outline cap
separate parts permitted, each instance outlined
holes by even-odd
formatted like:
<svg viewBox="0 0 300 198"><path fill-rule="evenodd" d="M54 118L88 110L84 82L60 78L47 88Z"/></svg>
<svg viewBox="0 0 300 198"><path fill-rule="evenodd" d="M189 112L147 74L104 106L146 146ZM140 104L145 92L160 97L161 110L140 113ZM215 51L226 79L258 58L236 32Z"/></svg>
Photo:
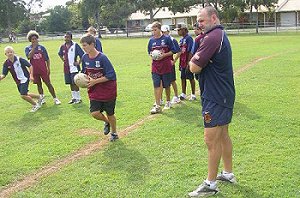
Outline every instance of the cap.
<svg viewBox="0 0 300 198"><path fill-rule="evenodd" d="M176 26L175 30L186 29L187 29L187 27L185 23L178 23Z"/></svg>
<svg viewBox="0 0 300 198"><path fill-rule="evenodd" d="M161 30L163 32L170 31L170 29L169 25L162 25Z"/></svg>

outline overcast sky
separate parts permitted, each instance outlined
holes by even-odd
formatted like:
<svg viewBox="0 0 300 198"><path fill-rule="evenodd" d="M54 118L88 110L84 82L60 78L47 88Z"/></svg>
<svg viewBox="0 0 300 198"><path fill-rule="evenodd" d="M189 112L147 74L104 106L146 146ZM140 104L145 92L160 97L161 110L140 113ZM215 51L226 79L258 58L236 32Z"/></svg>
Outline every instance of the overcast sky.
<svg viewBox="0 0 300 198"><path fill-rule="evenodd" d="M36 8L35 7L34 12L38 12L47 10L48 8L52 8L56 6L57 5L65 5L66 2L70 0L43 0L42 8ZM26 0L27 3L30 0Z"/></svg>

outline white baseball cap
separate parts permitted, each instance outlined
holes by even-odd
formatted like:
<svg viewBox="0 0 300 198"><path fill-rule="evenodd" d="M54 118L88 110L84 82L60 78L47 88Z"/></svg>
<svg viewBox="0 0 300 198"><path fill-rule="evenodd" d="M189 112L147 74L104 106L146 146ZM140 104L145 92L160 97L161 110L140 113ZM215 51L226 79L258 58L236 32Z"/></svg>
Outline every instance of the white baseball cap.
<svg viewBox="0 0 300 198"><path fill-rule="evenodd" d="M170 31L170 29L169 25L162 25L161 28L162 33L163 32Z"/></svg>

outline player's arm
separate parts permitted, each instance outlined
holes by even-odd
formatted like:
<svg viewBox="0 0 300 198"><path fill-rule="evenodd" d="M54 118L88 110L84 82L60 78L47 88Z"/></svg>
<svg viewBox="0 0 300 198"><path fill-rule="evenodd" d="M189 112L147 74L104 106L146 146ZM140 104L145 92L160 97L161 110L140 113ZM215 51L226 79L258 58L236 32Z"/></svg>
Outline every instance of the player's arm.
<svg viewBox="0 0 300 198"><path fill-rule="evenodd" d="M38 45L38 41L34 41L36 42L32 43L32 49L27 53L26 54L28 59L31 59L33 56L35 52L35 50Z"/></svg>
<svg viewBox="0 0 300 198"><path fill-rule="evenodd" d="M202 69L203 68L197 65L191 61L189 63L189 70L193 73L200 73Z"/></svg>
<svg viewBox="0 0 300 198"><path fill-rule="evenodd" d="M5 64L4 62L3 66L3 70L1 75L0 76L0 81L5 78L8 73L8 69L6 65Z"/></svg>
<svg viewBox="0 0 300 198"><path fill-rule="evenodd" d="M50 60L49 58L46 62L46 64L48 75L50 75Z"/></svg>

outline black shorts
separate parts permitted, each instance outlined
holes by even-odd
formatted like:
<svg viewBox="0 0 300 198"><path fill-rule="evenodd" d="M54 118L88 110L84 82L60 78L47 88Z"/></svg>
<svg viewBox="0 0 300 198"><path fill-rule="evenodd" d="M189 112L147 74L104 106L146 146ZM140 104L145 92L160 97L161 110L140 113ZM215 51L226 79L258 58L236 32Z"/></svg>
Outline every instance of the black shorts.
<svg viewBox="0 0 300 198"><path fill-rule="evenodd" d="M167 88L170 87L172 81L171 80L171 73L163 74L161 75L156 73L152 73L152 77L153 83L154 88L160 87L161 81L162 81L163 88Z"/></svg>
<svg viewBox="0 0 300 198"><path fill-rule="evenodd" d="M116 99L115 99L111 101L104 101L106 102L101 101L97 101L93 100L90 101L90 110L91 114L93 112L100 111L102 113L104 110L108 116L111 116L115 114L115 109Z"/></svg>
<svg viewBox="0 0 300 198"><path fill-rule="evenodd" d="M29 90L28 89L29 85L29 81L28 79L25 83L21 83L17 85L19 93L21 94L19 95L27 95Z"/></svg>
<svg viewBox="0 0 300 198"><path fill-rule="evenodd" d="M174 64L173 67L171 75L171 82L176 81L176 72Z"/></svg>
<svg viewBox="0 0 300 198"><path fill-rule="evenodd" d="M191 72L186 68L181 68L181 79L186 79L193 80L194 78L194 74Z"/></svg>
<svg viewBox="0 0 300 198"><path fill-rule="evenodd" d="M66 74L65 72L64 76L65 80L65 84L69 84L74 85L75 84L74 79L75 75L79 73L78 72L76 73L70 73Z"/></svg>

